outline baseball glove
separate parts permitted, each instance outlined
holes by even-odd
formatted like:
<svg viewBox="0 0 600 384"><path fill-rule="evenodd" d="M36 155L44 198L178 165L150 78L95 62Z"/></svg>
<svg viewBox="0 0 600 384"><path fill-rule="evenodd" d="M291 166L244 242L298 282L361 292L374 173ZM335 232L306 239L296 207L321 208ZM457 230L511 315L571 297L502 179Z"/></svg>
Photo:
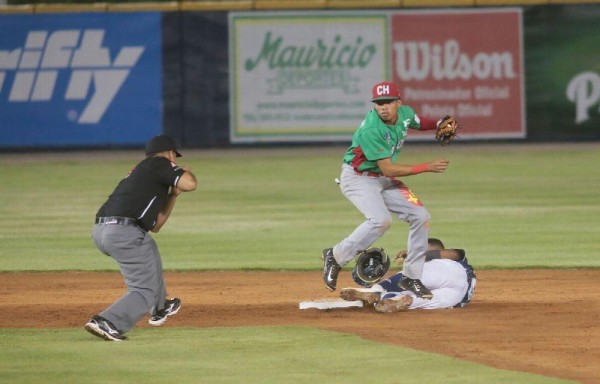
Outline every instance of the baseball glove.
<svg viewBox="0 0 600 384"><path fill-rule="evenodd" d="M384 249L372 247L360 252L357 254L356 263L352 271L352 279L358 284L365 287L370 287L380 281L383 276L387 273L390 267L390 260Z"/></svg>
<svg viewBox="0 0 600 384"><path fill-rule="evenodd" d="M457 133L459 126L456 120L452 116L447 115L440 121L436 130L435 136L436 140L441 141L441 145L444 146L448 145L455 137Z"/></svg>

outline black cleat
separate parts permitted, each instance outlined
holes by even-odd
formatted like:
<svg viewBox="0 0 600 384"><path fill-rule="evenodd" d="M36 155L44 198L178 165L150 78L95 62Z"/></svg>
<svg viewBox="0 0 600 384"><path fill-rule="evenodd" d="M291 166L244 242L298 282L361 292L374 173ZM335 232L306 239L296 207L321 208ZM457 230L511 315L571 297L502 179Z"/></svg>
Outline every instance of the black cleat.
<svg viewBox="0 0 600 384"><path fill-rule="evenodd" d="M179 311L181 307L181 303L180 299L176 298L172 298L165 301L165 306L163 310L155 311L153 315L149 319L149 325L157 327L164 325L167 320L167 318L174 315Z"/></svg>
<svg viewBox="0 0 600 384"><path fill-rule="evenodd" d="M434 296L429 289L423 285L423 283L418 279L412 279L405 276L398 285L400 289L413 292L416 296L425 299L430 299Z"/></svg>
<svg viewBox="0 0 600 384"><path fill-rule="evenodd" d="M89 332L94 335L98 337L102 338L108 341L122 341L127 339L111 322L104 318L98 315L94 315L86 324L84 328Z"/></svg>
<svg viewBox="0 0 600 384"><path fill-rule="evenodd" d="M323 263L323 278L326 286L328 290L332 291L332 292L336 290L337 281L338 275L342 268L338 264L333 255L333 248L323 249L322 257Z"/></svg>

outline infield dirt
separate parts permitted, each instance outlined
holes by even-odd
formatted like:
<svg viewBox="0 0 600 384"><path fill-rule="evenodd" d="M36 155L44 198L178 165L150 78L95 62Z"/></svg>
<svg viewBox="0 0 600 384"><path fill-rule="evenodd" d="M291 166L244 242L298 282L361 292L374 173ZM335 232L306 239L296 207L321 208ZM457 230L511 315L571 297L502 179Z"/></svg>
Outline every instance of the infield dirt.
<svg viewBox="0 0 600 384"><path fill-rule="evenodd" d="M366 339L438 353L503 369L522 371L575 380L585 383L600 383L600 296L597 289L600 278L600 270L484 270L477 272L478 283L474 299L468 308L430 311L419 310L390 314L380 314L369 308L338 309L325 311L316 309L300 310L297 305L302 301L338 297L325 289L319 272L168 272L165 276L170 295L180 297L183 302L182 310L165 326L222 327L288 325L300 325L356 334ZM91 273L85 272L66 272L62 273L1 273L0 305L9 316L0 316L0 328L80 327L84 333L83 326L89 317L103 309L123 294L125 288L118 272ZM342 272L337 287L354 286L349 274ZM146 321L140 321L139 327L148 327ZM130 339L135 343L135 331Z"/></svg>

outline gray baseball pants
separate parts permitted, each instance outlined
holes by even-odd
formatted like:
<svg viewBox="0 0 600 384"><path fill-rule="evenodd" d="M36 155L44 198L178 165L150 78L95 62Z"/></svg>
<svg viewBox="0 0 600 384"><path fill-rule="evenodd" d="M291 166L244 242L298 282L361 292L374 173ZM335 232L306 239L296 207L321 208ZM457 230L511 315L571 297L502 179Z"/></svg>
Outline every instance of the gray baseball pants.
<svg viewBox="0 0 600 384"><path fill-rule="evenodd" d="M132 329L139 320L147 314L151 314L157 309L163 309L167 294L164 282L161 257L156 243L149 233L134 225L106 224L96 224L93 229L93 240L98 249L105 254L112 257L118 264L128 289L127 293L103 311L98 314L113 323L117 329L124 333Z"/></svg>
<svg viewBox="0 0 600 384"><path fill-rule="evenodd" d="M376 240L388 230L392 223L392 213L409 224L409 231L407 248L408 254L404 262L402 274L410 278L421 279L428 243L430 214L427 210L404 184L398 180L382 176L376 177L359 174L349 165L343 164L340 180L340 188L345 197L353 203L359 211L365 215L366 220L355 229L351 234L336 245L333 250L334 257L340 266L344 266L355 258L358 251L364 250L374 244Z"/></svg>

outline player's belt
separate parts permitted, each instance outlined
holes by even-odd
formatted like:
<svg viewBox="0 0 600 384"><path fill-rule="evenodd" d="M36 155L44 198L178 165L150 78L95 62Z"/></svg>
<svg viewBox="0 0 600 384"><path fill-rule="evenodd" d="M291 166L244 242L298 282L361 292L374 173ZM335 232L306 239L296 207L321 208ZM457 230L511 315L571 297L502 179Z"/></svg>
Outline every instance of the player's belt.
<svg viewBox="0 0 600 384"><path fill-rule="evenodd" d="M139 224L137 220L132 218L127 217L111 216L109 217L96 217L95 222L97 224L107 224L128 225L132 225L139 226Z"/></svg>
<svg viewBox="0 0 600 384"><path fill-rule="evenodd" d="M376 177L381 177L384 175L381 173L365 171L360 171L356 169L353 170L357 173L356 174L365 176Z"/></svg>

